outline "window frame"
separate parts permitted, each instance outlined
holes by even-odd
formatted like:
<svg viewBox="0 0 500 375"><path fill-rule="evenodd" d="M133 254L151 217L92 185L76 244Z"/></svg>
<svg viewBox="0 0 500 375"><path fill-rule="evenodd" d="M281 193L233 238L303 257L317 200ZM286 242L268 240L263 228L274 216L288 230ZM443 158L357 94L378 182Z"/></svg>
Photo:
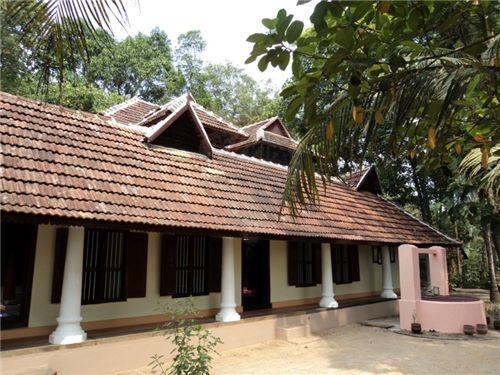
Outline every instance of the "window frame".
<svg viewBox="0 0 500 375"><path fill-rule="evenodd" d="M172 298L184 298L192 296L201 296L210 294L209 278L208 275L210 271L209 258L208 260L209 254L210 240L208 236L186 235L176 235L176 264L174 269L175 271L175 291L172 295ZM187 241L187 246L185 249L187 252L187 262L181 267L187 271L187 292L183 293L178 293L178 279L179 261L180 257L179 244L184 241ZM204 287L202 292L193 293L194 271L197 269L203 269L203 281ZM204 265L202 267L195 265L195 241L203 238L204 245L202 249Z"/></svg>
<svg viewBox="0 0 500 375"><path fill-rule="evenodd" d="M296 287L311 287L317 285L315 271L315 257L313 245L311 242L302 241L298 241L296 249L297 253L296 256L297 278ZM307 282L307 269L308 265L310 268L310 282ZM304 281L302 282L298 281L301 279ZM308 258L307 255L311 255Z"/></svg>
<svg viewBox="0 0 500 375"><path fill-rule="evenodd" d="M127 300L127 232L123 231L103 229L85 228L82 274L81 305L88 305L118 302L122 302ZM114 281L119 283L118 297L105 297L106 291L106 284L109 280L108 272L118 272L118 277ZM113 254L108 245L110 238L110 234L119 235L121 238L117 253ZM89 242L91 234L99 236L97 247L91 253ZM94 296L90 299L85 297L86 287L95 288ZM88 281L87 277L92 277L92 273L95 273L94 281ZM88 265L88 262L92 262L94 256L95 265ZM107 262L115 262L115 264L110 266Z"/></svg>

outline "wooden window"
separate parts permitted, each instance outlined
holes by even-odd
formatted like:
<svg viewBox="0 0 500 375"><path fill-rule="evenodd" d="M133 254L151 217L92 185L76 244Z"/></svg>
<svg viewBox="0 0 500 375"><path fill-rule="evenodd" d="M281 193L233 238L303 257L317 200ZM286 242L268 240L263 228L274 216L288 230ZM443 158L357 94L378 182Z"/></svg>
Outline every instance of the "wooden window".
<svg viewBox="0 0 500 375"><path fill-rule="evenodd" d="M85 233L82 290L82 304L90 304L119 301L126 299L125 258L125 233L113 231L86 229Z"/></svg>
<svg viewBox="0 0 500 375"><path fill-rule="evenodd" d="M376 263L380 265L382 264L382 250L381 246L372 246L372 263Z"/></svg>
<svg viewBox="0 0 500 375"><path fill-rule="evenodd" d="M321 282L321 253L320 244L305 242L289 242L288 253L288 283L297 287L307 287L316 285Z"/></svg>
<svg viewBox="0 0 500 375"><path fill-rule="evenodd" d="M389 249L390 257L390 261L391 263L395 263L396 261L396 247L392 246Z"/></svg>
<svg viewBox="0 0 500 375"><path fill-rule="evenodd" d="M126 294L127 298L140 298L146 296L147 266L148 252L148 234L139 232L131 232L127 234L126 239L127 281L126 285L127 289Z"/></svg>
<svg viewBox="0 0 500 375"><path fill-rule="evenodd" d="M351 283L351 282L360 280L358 247L354 245L334 245L332 249L332 269L334 281L337 284Z"/></svg>
<svg viewBox="0 0 500 375"><path fill-rule="evenodd" d="M162 239L162 264L160 286L160 295L171 295L175 297L181 297L203 295L220 291L221 257L222 242L218 239L204 236L182 236L164 235Z"/></svg>

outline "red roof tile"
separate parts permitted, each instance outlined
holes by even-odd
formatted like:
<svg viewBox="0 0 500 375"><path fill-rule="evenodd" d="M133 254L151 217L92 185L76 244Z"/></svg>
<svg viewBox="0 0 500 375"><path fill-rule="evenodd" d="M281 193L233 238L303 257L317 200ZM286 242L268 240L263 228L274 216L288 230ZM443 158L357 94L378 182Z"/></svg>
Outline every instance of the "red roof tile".
<svg viewBox="0 0 500 375"><path fill-rule="evenodd" d="M399 208L375 194L355 191L341 182L329 182L321 197L321 204L310 208L295 219L285 213L280 217L281 200L287 172L286 167L221 150L214 150L212 159L202 155L145 144L143 133L122 125L111 123L101 116L71 110L2 93L0 97L0 127L2 146L2 213L52 216L61 218L121 222L131 226L150 225L165 227L182 227L276 236L294 236L390 243L441 244L454 244L452 240L405 213Z"/></svg>

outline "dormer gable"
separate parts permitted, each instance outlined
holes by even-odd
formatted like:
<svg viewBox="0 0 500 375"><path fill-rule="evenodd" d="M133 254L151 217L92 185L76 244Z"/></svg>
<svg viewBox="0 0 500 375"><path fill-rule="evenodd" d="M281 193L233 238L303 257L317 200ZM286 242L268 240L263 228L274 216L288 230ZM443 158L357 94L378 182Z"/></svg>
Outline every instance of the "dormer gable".
<svg viewBox="0 0 500 375"><path fill-rule="evenodd" d="M292 139L291 135L278 117L274 117L274 118L269 119L267 123L263 126L262 125L261 129L267 132L271 133L291 139Z"/></svg>
<svg viewBox="0 0 500 375"><path fill-rule="evenodd" d="M185 104L179 107L166 117L150 128L146 134L145 140L149 143L166 147L204 154L211 158L212 156L212 147L206 132L192 105L191 101L189 98Z"/></svg>
<svg viewBox="0 0 500 375"><path fill-rule="evenodd" d="M382 194L382 189L380 181L376 167L373 165L364 171L363 171L359 179L356 183L355 188L358 191L364 191L371 192L375 194Z"/></svg>

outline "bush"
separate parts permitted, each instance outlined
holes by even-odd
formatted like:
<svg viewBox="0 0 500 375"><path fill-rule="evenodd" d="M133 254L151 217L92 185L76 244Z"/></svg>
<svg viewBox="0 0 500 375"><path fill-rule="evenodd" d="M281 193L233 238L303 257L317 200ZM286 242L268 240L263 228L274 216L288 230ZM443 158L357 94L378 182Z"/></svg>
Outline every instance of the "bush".
<svg viewBox="0 0 500 375"><path fill-rule="evenodd" d="M202 375L209 374L211 369L211 364L213 353L218 354L215 347L222 342L220 338L214 335L195 320L199 313L192 299L188 298L171 303L163 306L163 309L168 318L166 323L160 328L163 332L167 339L173 343L175 347L171 353L175 355L172 363L167 367L162 355L155 354L151 358L152 360L149 365L153 370L159 370L162 375L170 374L175 375Z"/></svg>

